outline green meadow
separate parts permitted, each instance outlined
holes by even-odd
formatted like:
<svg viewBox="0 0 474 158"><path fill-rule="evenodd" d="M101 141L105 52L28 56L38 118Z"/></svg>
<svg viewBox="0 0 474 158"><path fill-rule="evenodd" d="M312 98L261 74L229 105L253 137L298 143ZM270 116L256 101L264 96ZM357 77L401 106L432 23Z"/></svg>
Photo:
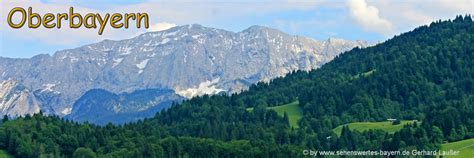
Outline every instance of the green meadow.
<svg viewBox="0 0 474 158"><path fill-rule="evenodd" d="M299 102L297 101L295 101L290 103L272 107L268 107L267 109L271 109L277 112L279 116L284 116L285 111L286 112L288 116L290 125L291 127L298 128L298 121L302 118L303 114L303 113L299 106ZM247 108L248 111L252 111L254 109L252 108Z"/></svg>
<svg viewBox="0 0 474 158"><path fill-rule="evenodd" d="M405 125L411 123L415 122L414 121L408 120L403 120L405 121L401 121L401 123L397 125L392 125L392 122L390 121L376 122L357 122L341 125L333 129L334 132L338 135L340 135L342 130L342 127L348 125L350 130L364 131L372 129L382 130L387 132L389 133L393 133L401 129Z"/></svg>
<svg viewBox="0 0 474 158"><path fill-rule="evenodd" d="M453 156L443 156L446 157L465 158L470 158L474 157L474 138L470 139L459 141L442 144L441 149L443 151L447 151L451 150L455 151L459 151L459 155Z"/></svg>
<svg viewBox="0 0 474 158"><path fill-rule="evenodd" d="M9 154L4 150L0 150L0 158L12 158L14 157Z"/></svg>

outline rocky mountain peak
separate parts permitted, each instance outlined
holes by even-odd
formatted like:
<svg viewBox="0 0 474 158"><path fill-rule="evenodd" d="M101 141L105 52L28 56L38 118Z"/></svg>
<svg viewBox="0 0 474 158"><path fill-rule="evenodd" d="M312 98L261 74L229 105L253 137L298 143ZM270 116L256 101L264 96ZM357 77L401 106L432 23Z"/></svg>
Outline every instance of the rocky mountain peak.
<svg viewBox="0 0 474 158"><path fill-rule="evenodd" d="M47 114L54 114L62 116L69 114L75 101L91 89L103 89L116 94L135 91L141 89L173 89L175 93L188 98L196 95L238 92L259 81L267 81L295 70L308 70L316 68L329 61L339 54L358 46L365 46L360 42L350 41L339 39L331 39L326 42L299 36L290 35L275 29L261 26L253 26L240 32L234 32L194 24L174 27L167 30L145 33L130 39L118 40L106 40L72 49L61 50L51 56L42 55L27 59L18 59L0 58L0 80L14 79L29 88L30 92L34 92L40 103L41 109Z"/></svg>

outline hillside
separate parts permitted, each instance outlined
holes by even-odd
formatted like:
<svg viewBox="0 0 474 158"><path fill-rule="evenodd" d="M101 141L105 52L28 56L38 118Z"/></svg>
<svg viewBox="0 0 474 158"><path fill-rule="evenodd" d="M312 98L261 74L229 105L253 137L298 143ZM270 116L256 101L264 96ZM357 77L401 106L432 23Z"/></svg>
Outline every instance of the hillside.
<svg viewBox="0 0 474 158"><path fill-rule="evenodd" d="M301 157L303 149L322 150L383 150L387 151L402 150L439 150L444 141L452 142L474 137L474 62L474 25L470 16L458 16L454 20L438 21L392 38L375 46L348 51L316 70L294 72L284 77L277 78L268 83L262 82L251 86L249 90L238 94L194 97L157 114L154 118L118 126L108 125L104 127L85 124L72 123L53 116L35 115L8 121L0 127L0 147L16 156L35 157L42 155L71 155L79 153L95 154L100 156L157 157L186 157L190 155L194 157ZM421 124L408 125L391 134L383 131L354 131L344 127L339 137L331 130L337 126L353 122L383 121L389 118L400 118L406 120L421 120ZM299 128L291 128L287 120L274 111L266 108L293 102L297 99L304 115L298 124ZM252 111L245 110L253 107Z"/></svg>
<svg viewBox="0 0 474 158"><path fill-rule="evenodd" d="M184 99L172 91L174 90L164 89L153 89L139 90L128 93L115 94L101 89L94 89L87 92L75 102L71 114L64 117L64 118L73 120L79 122L83 122L88 121L98 125L104 125L108 123L121 124L132 122L145 118L154 116L158 112L171 106L172 102L179 102Z"/></svg>

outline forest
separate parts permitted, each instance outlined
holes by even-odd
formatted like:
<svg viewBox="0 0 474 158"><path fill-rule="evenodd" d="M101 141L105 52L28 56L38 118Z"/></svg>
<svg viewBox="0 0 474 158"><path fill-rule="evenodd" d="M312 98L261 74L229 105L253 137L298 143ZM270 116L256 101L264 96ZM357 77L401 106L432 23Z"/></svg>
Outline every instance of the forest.
<svg viewBox="0 0 474 158"><path fill-rule="evenodd" d="M356 48L342 54L320 68L310 71L296 71L267 83L262 82L251 86L249 90L236 94L207 95L190 99L158 113L152 118L122 125L111 125L99 126L87 123L78 123L55 116L46 116L41 113L13 119L4 116L0 128L0 148L17 157L207 157L304 157L302 150L384 150L388 151L403 150L439 150L442 143L474 138L474 24L470 16L457 16L454 20L437 21L394 37L377 45L364 48ZM337 135L333 129L341 125L353 122L385 121L390 118L405 120L418 120L393 133L380 130L357 131L344 126ZM304 115L298 122L298 127L291 127L287 115L281 116L267 107L291 103L297 101ZM250 112L247 108L254 108Z"/></svg>

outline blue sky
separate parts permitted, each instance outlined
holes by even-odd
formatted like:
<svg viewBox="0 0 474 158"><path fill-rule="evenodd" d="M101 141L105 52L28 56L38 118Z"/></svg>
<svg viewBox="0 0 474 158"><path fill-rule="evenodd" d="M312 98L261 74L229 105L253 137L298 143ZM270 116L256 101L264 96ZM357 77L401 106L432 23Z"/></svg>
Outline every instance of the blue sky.
<svg viewBox="0 0 474 158"><path fill-rule="evenodd" d="M240 0L227 1L221 0L178 0L170 1L148 0L108 0L16 0L14 1L2 1L0 8L1 15L0 34L0 57L28 58L38 54L51 54L59 50L78 47L82 45L96 42L106 39L112 39L116 40L130 38L146 31L159 31L177 25L197 23L205 26L218 28L237 32L254 25L260 25L275 28L294 35L300 35L322 40L329 38L341 38L351 40L365 40L372 44L383 41L393 36L438 19L454 18L457 14L473 14L473 0L432 0L428 1L400 0L377 1L373 0L327 0L262 0L258 1ZM62 29L35 29L23 28L19 30L15 30L9 27L5 18L9 11L16 6L21 6L25 8L32 6L34 11L43 15L47 12L56 13L66 12L72 5L76 11L84 15L89 12L102 14L109 13L120 13L145 12L149 14L151 28L147 30L141 29L117 29L106 28L103 35L98 35L97 30L77 29L73 30L64 25Z"/></svg>

